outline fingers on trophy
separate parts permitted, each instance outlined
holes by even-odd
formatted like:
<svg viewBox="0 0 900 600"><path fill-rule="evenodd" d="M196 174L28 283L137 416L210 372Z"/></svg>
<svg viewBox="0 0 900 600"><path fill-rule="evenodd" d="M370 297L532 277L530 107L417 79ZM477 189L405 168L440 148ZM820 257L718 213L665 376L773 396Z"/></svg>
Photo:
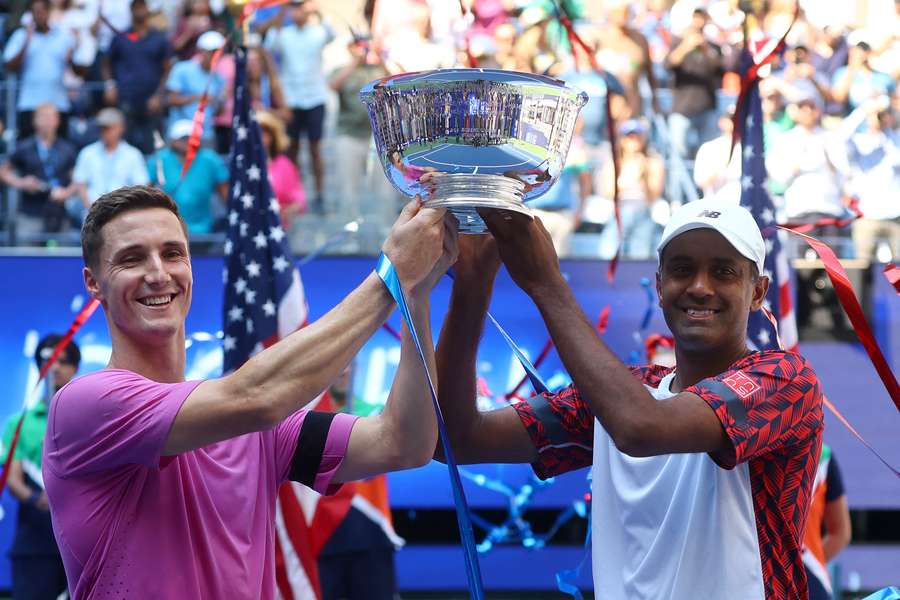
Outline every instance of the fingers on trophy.
<svg viewBox="0 0 900 600"><path fill-rule="evenodd" d="M371 82L360 91L360 97L367 107L379 157L387 177L397 189L408 196L421 195L427 207L444 207L457 219L460 233L484 233L488 231L478 211L493 210L510 211L531 217L527 202L547 192L561 174L580 110L587 101L587 95L553 78L533 74L485 69L447 69L391 76Z"/></svg>

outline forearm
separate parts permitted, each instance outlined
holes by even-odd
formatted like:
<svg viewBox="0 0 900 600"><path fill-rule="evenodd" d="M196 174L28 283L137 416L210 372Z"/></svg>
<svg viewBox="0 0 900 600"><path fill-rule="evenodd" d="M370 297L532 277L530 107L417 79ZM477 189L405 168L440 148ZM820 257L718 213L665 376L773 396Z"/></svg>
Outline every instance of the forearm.
<svg viewBox="0 0 900 600"><path fill-rule="evenodd" d="M10 470L7 482L10 493L18 500L22 502L28 501L32 494L31 488L25 483L21 460L13 460L10 464L9 470Z"/></svg>
<svg viewBox="0 0 900 600"><path fill-rule="evenodd" d="M379 417L382 433L380 437L389 447L384 447L384 454L389 457L385 470L392 470L417 467L429 462L437 440L436 418L423 364L408 328L404 322L401 341L401 358L385 407ZM409 308L433 381L437 386L437 376L430 320L429 302L426 298L420 301L409 299Z"/></svg>
<svg viewBox="0 0 900 600"><path fill-rule="evenodd" d="M565 281L561 277L530 294L540 311L563 363L584 400L620 449L624 451L635 446L648 422L653 422L653 413L656 403L642 385L616 355L606 347L585 315Z"/></svg>
<svg viewBox="0 0 900 600"><path fill-rule="evenodd" d="M490 300L490 285L485 290L473 285L467 286L459 280L454 284L450 303L440 335L436 356L437 370L439 377L439 401L453 450L460 462L472 462L466 451L474 449L470 439L477 439L476 431L479 414L476 404L476 366L478 342L483 332L484 323ZM443 449L439 444L435 451L435 457L443 461L444 455Z"/></svg>
<svg viewBox="0 0 900 600"><path fill-rule="evenodd" d="M252 358L232 375L230 384L239 396L252 398L252 403L272 415L274 424L296 411L318 396L345 367L365 342L383 323L393 309L393 301L380 279L373 273L337 306L315 322L299 330Z"/></svg>

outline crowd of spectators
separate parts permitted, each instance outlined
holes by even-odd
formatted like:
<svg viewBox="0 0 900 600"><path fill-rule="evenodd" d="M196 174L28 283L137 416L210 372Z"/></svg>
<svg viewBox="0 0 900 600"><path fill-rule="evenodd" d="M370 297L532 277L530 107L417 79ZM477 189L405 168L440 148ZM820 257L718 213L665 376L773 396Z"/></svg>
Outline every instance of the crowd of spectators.
<svg viewBox="0 0 900 600"><path fill-rule="evenodd" d="M782 35L797 12L784 52L760 72L768 184L781 222L819 223L863 214L847 227L820 227L842 256L884 261L900 257L900 138L898 132L900 57L900 1L854 3L780 0L752 3L735 0L478 0L389 0L323 3L296 0L257 11L244 41L248 48L248 85L265 137L270 176L286 229L296 238L329 219L339 223L363 218L387 226L400 204L375 156L365 107L358 101L357 92L367 81L401 72L470 65L549 74L587 91L591 99L581 114L565 168L555 187L535 205L562 252L609 259L620 244L610 205L616 177L607 136L604 100L608 91L618 140L618 184L623 220L622 252L626 258L649 259L672 205L700 196L738 202L741 190L740 145L730 154L733 106L740 84L738 69L746 30L774 40ZM4 227L21 243L43 243L50 239L75 240L86 208L98 195L122 185L150 182L169 192L184 212L192 236L210 235L223 230L233 103L234 60L229 48L215 65L212 57L234 31L236 21L223 0L1 0L5 85L15 85L14 106L6 106L0 184L17 193L4 193ZM209 94L201 151L184 179L181 175L192 118L204 90ZM580 37L593 46L606 77L593 72L585 53L572 48L557 10L570 16ZM742 10L748 4L761 5L751 20Z"/></svg>

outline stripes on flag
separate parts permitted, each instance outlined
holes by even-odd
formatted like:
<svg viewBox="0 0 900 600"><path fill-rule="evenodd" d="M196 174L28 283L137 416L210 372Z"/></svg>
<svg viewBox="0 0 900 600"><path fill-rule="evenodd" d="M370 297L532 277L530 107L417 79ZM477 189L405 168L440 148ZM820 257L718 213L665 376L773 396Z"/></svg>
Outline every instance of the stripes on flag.
<svg viewBox="0 0 900 600"><path fill-rule="evenodd" d="M749 82L749 88L739 116L742 159L741 197L740 204L750 210L762 232L766 247L765 271L760 274L768 276L770 284L764 305L778 320L778 333L762 311L751 312L748 324L748 341L759 350L777 348L779 334L785 350L796 350L799 342L790 283L791 275L782 237L776 226L774 205L768 192L764 150L763 121L759 91L759 79ZM768 54L767 46L761 43L753 58L745 49L742 59L742 66L745 73L755 59Z"/></svg>

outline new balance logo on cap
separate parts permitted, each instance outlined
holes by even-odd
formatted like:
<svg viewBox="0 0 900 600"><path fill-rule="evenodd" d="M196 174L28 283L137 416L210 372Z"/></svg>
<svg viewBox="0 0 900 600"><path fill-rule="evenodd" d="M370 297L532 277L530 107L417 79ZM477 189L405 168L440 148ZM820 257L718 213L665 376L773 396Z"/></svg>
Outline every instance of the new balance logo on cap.
<svg viewBox="0 0 900 600"><path fill-rule="evenodd" d="M720 217L721 213L716 211L704 210L698 216L698 218L707 217L705 218L710 218L714 219Z"/></svg>

